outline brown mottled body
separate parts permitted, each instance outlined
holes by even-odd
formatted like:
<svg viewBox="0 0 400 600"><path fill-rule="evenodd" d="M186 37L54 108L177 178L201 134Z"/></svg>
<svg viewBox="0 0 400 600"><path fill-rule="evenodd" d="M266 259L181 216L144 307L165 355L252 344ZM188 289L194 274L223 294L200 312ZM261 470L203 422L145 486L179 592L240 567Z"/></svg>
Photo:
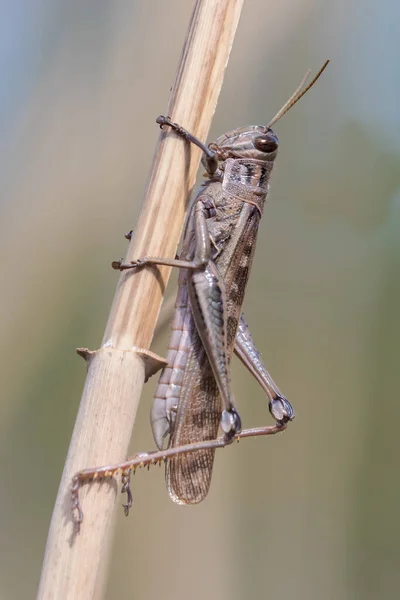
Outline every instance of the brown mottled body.
<svg viewBox="0 0 400 600"><path fill-rule="evenodd" d="M203 205L206 216L207 228L212 245L210 259L206 269L214 270L219 283L223 285L224 323L225 346L228 386L230 386L229 365L232 355L246 287L254 254L259 223L268 189L268 183L277 149L277 143L270 147L273 151L272 160L259 160L259 152L253 147L248 149L249 140L265 132L265 128L249 127L221 137L215 144L224 160L215 179L203 184L193 204L184 236L180 259L193 260L196 241L194 218L194 208L199 202ZM168 365L163 371L155 396L152 414L153 433L158 447L162 449L162 440L157 432L157 418L160 414L160 407L167 404L168 424L163 431L163 435L170 434L168 448L177 447L190 443L216 439L222 412L220 391L211 365L194 320L190 298L191 278L195 279L196 273L182 268L179 279L179 289L167 359ZM204 499L208 492L211 480L215 449L198 451L189 455L179 454L169 460L166 466L166 481L171 498L177 503L194 504ZM232 146L236 143L235 151L250 156L237 160L231 156Z"/></svg>

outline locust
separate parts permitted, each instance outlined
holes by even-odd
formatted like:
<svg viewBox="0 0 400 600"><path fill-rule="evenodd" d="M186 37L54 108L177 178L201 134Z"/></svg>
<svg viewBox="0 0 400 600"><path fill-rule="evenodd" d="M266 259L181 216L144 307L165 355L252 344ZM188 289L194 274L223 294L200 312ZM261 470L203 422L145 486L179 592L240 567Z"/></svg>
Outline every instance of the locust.
<svg viewBox="0 0 400 600"><path fill-rule="evenodd" d="M284 431L295 416L292 405L280 391L267 370L253 341L242 313L242 306L255 250L258 231L268 193L270 178L278 151L278 138L271 128L315 83L327 66L329 59L309 84L305 85L309 71L294 93L267 125L241 127L223 135L207 146L167 116L161 116L156 119L161 128L168 127L187 142L198 146L202 151L206 179L191 204L182 238L181 246L176 258L144 257L131 262L115 261L111 266L121 271L161 265L179 268L178 291L167 358L167 365L162 371L151 410L151 426L158 451L138 454L124 462L80 471L72 480L72 502L75 521L80 525L83 516L79 501L79 487L85 481L122 474L122 492L127 494L127 502L123 505L127 516L132 505L130 476L137 468L166 461L166 487L172 500L180 504L197 504L207 496L211 482L215 450L243 437L270 435ZM255 378L267 396L269 411L275 421L275 425L254 429L242 430L241 421L231 386L230 363L234 352ZM167 436L169 441L165 450L164 441ZM217 438L219 427L223 435Z"/></svg>

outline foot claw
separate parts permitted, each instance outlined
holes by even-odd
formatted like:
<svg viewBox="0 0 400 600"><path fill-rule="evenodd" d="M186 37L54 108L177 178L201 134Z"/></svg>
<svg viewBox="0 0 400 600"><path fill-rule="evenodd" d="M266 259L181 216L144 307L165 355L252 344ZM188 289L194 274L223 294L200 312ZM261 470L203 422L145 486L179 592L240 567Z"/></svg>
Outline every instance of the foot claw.
<svg viewBox="0 0 400 600"><path fill-rule="evenodd" d="M112 268L115 270L121 270L121 266L123 262L123 258L122 258L118 261L113 261L111 264Z"/></svg>
<svg viewBox="0 0 400 600"><path fill-rule="evenodd" d="M162 115L161 115L156 119L156 123L160 125L160 129L163 129L163 126L167 124L169 124L170 118Z"/></svg>
<svg viewBox="0 0 400 600"><path fill-rule="evenodd" d="M147 263L146 259L139 259L135 261L131 261L127 264L123 262L123 258L118 261L113 261L112 264L112 268L116 270L123 271L142 267L146 265Z"/></svg>
<svg viewBox="0 0 400 600"><path fill-rule="evenodd" d="M122 486L121 493L126 493L127 495L127 503L122 505L124 509L124 513L126 517L129 515L129 511L132 506L133 502L133 498L130 486L130 472L126 473L128 474L123 474L122 477Z"/></svg>

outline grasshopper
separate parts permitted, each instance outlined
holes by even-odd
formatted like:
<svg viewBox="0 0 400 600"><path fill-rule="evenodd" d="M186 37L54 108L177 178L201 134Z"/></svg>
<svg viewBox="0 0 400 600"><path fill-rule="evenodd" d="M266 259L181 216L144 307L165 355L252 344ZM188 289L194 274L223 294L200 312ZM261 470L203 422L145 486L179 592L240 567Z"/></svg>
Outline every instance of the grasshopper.
<svg viewBox="0 0 400 600"><path fill-rule="evenodd" d="M258 229L268 192L270 178L278 150L278 139L271 127L305 94L321 75L329 61L326 62L312 81L304 88L309 71L298 88L267 126L242 127L221 136L215 142L206 146L182 127L163 116L156 118L160 128L167 126L185 140L198 146L203 152L202 162L208 179L200 188L189 211L179 254L175 259L147 257L124 264L123 260L112 263L120 271L158 265L165 265L180 268L177 297L167 358L168 364L162 371L151 411L151 424L158 451L136 455L122 463L80 471L72 480L72 499L76 522L80 523L83 517L78 498L79 485L85 481L122 473L122 492L127 494L127 503L123 506L127 515L132 504L130 474L139 466L147 466L166 460L166 483L171 499L180 504L195 504L205 499L210 486L215 450L243 437L274 434L283 431L294 417L294 411L289 401L283 396L266 369L253 342L242 313L242 304L254 254ZM230 383L230 362L234 351L256 379L268 397L270 413L277 423L273 426L243 431ZM162 449L165 436L169 436L168 449ZM219 426L224 435L217 439Z"/></svg>

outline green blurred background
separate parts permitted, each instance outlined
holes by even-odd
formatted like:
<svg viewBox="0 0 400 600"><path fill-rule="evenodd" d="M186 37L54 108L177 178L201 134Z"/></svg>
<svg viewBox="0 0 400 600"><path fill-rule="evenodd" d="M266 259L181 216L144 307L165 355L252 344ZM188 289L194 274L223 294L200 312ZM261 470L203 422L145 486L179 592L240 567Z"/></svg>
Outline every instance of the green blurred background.
<svg viewBox="0 0 400 600"><path fill-rule="evenodd" d="M269 369L296 409L297 418L285 436L245 441L217 454L212 490L204 503L191 508L174 505L166 493L162 471L154 469L134 479L134 509L127 520L120 508L107 597L183 599L265 597L284 599L386 599L398 597L400 584L398 507L400 500L397 421L400 411L397 391L400 221L399 2L354 0L327 3L322 0L246 1L209 140L244 124L266 124L291 94L309 66L315 73L328 56L333 61L314 89L276 127L280 151L245 304L245 314ZM126 252L123 234L134 225L158 133L154 118L165 110L193 4L190 0L90 0L22 2L0 4L0 185L2 269L1 322L4 373L0 407L2 554L0 580L0 600L34 598L37 588L47 531L85 377L85 366L75 353L76 346L99 346L117 280L109 264ZM234 388L245 427L270 423L265 397L237 360L233 365ZM130 451L154 448L148 419L156 377L146 387ZM165 353L168 333L166 328L152 346L157 353Z"/></svg>

